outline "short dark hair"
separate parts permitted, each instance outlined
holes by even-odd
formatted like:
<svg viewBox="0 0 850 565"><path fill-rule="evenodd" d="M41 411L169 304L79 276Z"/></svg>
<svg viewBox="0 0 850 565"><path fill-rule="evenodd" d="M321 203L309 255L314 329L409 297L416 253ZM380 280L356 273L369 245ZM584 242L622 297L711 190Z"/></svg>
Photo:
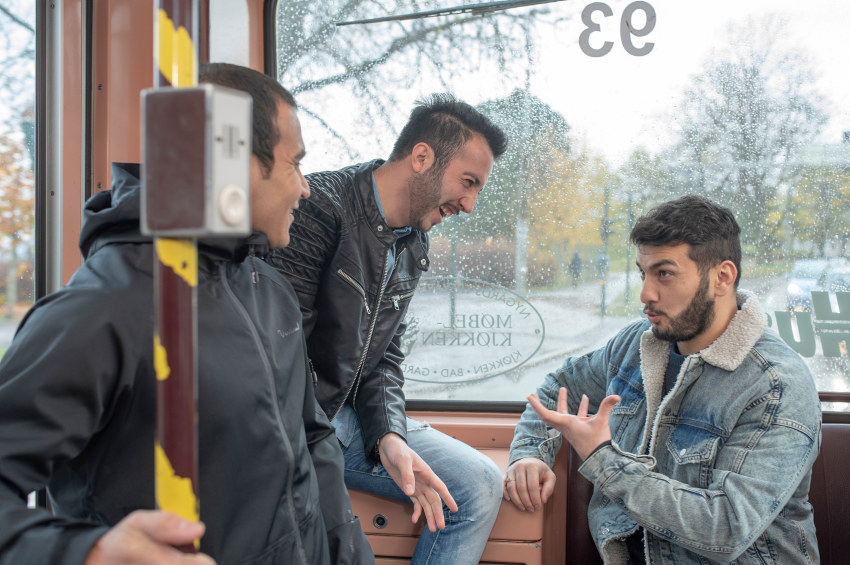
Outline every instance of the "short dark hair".
<svg viewBox="0 0 850 565"><path fill-rule="evenodd" d="M270 76L250 68L227 63L206 63L199 67L198 82L215 84L243 91L251 95L253 102L252 152L258 158L265 175L270 172L274 164L274 148L280 140L281 133L278 129L276 121L278 116L278 102L282 101L294 108L298 108L294 98L283 86Z"/></svg>
<svg viewBox="0 0 850 565"><path fill-rule="evenodd" d="M660 204L638 219L630 233L630 241L637 246L646 245L654 246L690 244L689 257L696 262L701 273L705 274L709 269L726 260L732 261L737 268L738 274L735 284L736 288L741 277L741 261L740 228L730 210L698 195L687 195L680 198Z"/></svg>
<svg viewBox="0 0 850 565"><path fill-rule="evenodd" d="M396 141L389 159L391 161L397 161L409 155L415 145L421 142L427 143L434 151L436 171L442 171L475 133L482 135L486 140L495 159L502 155L507 147L507 139L503 131L488 118L469 104L459 100L449 93L438 93L417 101L408 121Z"/></svg>

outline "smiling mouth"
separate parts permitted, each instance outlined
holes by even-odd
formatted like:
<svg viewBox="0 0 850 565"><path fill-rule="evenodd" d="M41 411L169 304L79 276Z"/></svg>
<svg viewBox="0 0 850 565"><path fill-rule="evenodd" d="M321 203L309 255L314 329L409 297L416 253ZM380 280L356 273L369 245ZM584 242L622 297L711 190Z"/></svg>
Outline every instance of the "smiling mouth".
<svg viewBox="0 0 850 565"><path fill-rule="evenodd" d="M447 205L443 205L439 207L440 216L444 219L453 215L457 213L453 208Z"/></svg>

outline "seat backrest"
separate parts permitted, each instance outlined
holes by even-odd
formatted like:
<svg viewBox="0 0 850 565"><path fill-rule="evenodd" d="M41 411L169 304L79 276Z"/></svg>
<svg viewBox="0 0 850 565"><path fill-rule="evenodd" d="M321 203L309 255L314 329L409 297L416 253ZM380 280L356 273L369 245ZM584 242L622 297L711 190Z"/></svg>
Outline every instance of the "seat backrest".
<svg viewBox="0 0 850 565"><path fill-rule="evenodd" d="M587 510L593 490L592 484L577 471L582 461L575 451L570 446L568 460L566 521L567 525L566 543L567 551L567 564L597 565L603 563L590 533L587 515Z"/></svg>
<svg viewBox="0 0 850 565"><path fill-rule="evenodd" d="M813 468L809 499L814 509L815 523L822 565L843 565L850 562L850 423L824 423L823 428L823 436L821 450Z"/></svg>
<svg viewBox="0 0 850 565"><path fill-rule="evenodd" d="M821 451L814 465L809 499L814 509L815 523L822 565L845 565L850 563L850 424L828 423L823 425L823 435ZM601 560L589 532L587 510L593 487L577 470L581 462L576 453L570 448L568 473L567 510L567 563L601 564Z"/></svg>

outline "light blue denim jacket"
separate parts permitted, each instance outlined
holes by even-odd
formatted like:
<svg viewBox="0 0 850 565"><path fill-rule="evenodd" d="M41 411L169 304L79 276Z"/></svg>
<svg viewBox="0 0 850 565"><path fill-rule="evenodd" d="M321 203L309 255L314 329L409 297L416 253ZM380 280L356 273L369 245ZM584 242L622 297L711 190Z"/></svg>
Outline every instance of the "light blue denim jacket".
<svg viewBox="0 0 850 565"><path fill-rule="evenodd" d="M742 306L725 331L707 348L686 358L672 390L662 399L662 387L671 343L655 339L646 320L627 326L604 347L581 357L569 358L559 370L548 375L538 392L543 404L555 410L559 386L569 389L569 411L574 414L583 393L588 396L592 413L606 395L621 396L610 417L612 444L595 451L578 469L595 487L588 511L591 534L606 564L626 564L629 557L623 540L640 526L645 529L645 552L649 565L726 563L782 565L819 562L812 508L808 501L811 470L820 446L821 411L815 385L805 362L772 331L765 329L766 317L751 293L739 290L738 301ZM509 461L535 456L551 466L562 441L559 433L546 426L528 406L516 428Z"/></svg>

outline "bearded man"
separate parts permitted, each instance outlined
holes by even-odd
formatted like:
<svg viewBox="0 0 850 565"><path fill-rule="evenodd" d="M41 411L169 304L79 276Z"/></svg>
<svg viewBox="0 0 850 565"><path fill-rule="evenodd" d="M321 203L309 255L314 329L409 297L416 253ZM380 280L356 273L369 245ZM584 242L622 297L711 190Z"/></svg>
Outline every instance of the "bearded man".
<svg viewBox="0 0 850 565"><path fill-rule="evenodd" d="M643 283L641 297L647 319L629 325L600 349L568 360L533 394L516 430L502 496L523 510L538 511L551 493L556 479L550 468L564 438L583 461L578 471L595 486L588 510L590 531L605 564L784 564L819 562L812 508L808 501L812 466L818 454L821 436L821 414L816 386L804 361L766 325L767 318L751 293L737 289L741 271L740 228L729 210L698 196L688 196L659 205L637 221L630 234Z"/></svg>
<svg viewBox="0 0 850 565"><path fill-rule="evenodd" d="M401 339L406 327L402 321L421 275L429 267L427 231L444 219L462 212L470 214L497 158L507 149L504 133L470 105L447 95L434 95L415 106L387 161L376 160L335 171L306 175L312 195L296 209L289 247L275 251L270 260L289 279L299 296L309 355L315 368L316 396L334 426L345 457L345 482L350 487L413 503L413 521L424 515L427 522L412 559L412 565L430 564L477 565L501 503L501 472L491 460L474 449L421 423L406 417L403 384Z"/></svg>

